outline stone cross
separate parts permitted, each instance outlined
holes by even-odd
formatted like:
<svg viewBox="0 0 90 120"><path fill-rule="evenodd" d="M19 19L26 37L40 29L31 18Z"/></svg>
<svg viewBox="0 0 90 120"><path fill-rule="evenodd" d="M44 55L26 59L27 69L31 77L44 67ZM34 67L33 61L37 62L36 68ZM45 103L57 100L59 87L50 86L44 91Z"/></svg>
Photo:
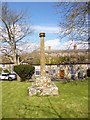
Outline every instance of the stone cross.
<svg viewBox="0 0 90 120"><path fill-rule="evenodd" d="M45 53L44 46L44 42L45 32L44 34L43 32L39 34L40 40L40 66L41 76L46 76L45 63Z"/></svg>
<svg viewBox="0 0 90 120"><path fill-rule="evenodd" d="M45 63L45 53L44 46L44 42L45 32L44 34L43 32L39 34L40 40L40 53L41 51L40 57L40 61L41 73L40 77L37 77L31 87L27 88L29 89L29 96L36 95L41 96L51 95L55 96L53 95L58 95L58 89L54 83L50 81L52 80L50 78L46 76Z"/></svg>

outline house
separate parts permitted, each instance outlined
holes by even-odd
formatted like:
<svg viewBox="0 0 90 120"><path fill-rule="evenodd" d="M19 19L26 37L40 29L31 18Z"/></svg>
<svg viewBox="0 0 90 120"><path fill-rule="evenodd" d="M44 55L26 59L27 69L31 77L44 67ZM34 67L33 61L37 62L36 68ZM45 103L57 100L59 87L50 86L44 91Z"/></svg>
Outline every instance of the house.
<svg viewBox="0 0 90 120"><path fill-rule="evenodd" d="M63 76L67 78L70 73L71 69L73 68L76 72L76 76L79 76L77 75L78 73L78 68L82 69L85 76L87 73L87 69L90 68L90 63L77 63L73 64L75 63L68 64L70 63L66 63L62 64L54 65L50 64L46 65L46 75L49 76L55 76L60 77L60 71L63 70L64 70L65 75ZM4 70L6 69L10 71L11 72L13 72L13 63L0 63L0 67ZM39 64L37 65L34 64L35 69L35 73L33 74L37 77L40 76L40 65Z"/></svg>
<svg viewBox="0 0 90 120"><path fill-rule="evenodd" d="M71 69L75 70L76 72L76 78L78 75L78 70L80 69L81 70L82 69L84 75L88 74L87 73L87 69L89 68L90 64L90 63L74 63L76 64L72 63L70 64L68 63L64 64L52 65L48 64L50 65L46 65L46 75L48 75L60 77L60 71L64 70L64 74L65 72L64 77L66 77L67 78L70 73L71 75ZM34 65L35 69L35 74L33 75L37 76L40 76L40 65Z"/></svg>
<svg viewBox="0 0 90 120"><path fill-rule="evenodd" d="M1 66L2 70L6 70L6 69L10 71L11 73L13 70L13 63L0 63L0 68Z"/></svg>

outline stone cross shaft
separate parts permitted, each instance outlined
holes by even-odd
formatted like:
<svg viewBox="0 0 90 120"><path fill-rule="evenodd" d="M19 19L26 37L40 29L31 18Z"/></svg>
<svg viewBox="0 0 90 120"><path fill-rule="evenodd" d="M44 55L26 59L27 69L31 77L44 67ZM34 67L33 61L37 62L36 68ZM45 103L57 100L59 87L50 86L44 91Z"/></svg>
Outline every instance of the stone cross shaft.
<svg viewBox="0 0 90 120"><path fill-rule="evenodd" d="M41 76L45 76L46 75L45 64L45 54L44 45L44 41L45 33L41 33L39 34L40 40L40 66Z"/></svg>

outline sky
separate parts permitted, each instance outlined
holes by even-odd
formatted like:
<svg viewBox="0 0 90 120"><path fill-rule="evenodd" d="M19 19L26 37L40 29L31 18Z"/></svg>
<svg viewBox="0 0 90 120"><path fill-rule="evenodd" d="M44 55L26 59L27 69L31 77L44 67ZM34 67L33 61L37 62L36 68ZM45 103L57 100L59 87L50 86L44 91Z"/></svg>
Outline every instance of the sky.
<svg viewBox="0 0 90 120"><path fill-rule="evenodd" d="M35 45L37 48L40 44L40 40L39 35L40 32L45 32L45 47L47 50L48 46L51 46L51 49L66 49L69 43L70 45L71 43L71 41L67 41L66 39L61 40L58 33L60 28L59 27L59 21L60 19L57 13L56 8L56 2L8 2L9 7L13 10L17 12L22 10L26 12L25 13L28 19L27 20L28 24L30 24L32 29L34 30L34 33L32 35L25 38L24 41L26 41L21 49L25 48L25 44L26 46L30 46L28 45L31 44L30 47L28 47L31 51L31 48L35 48ZM74 44L73 42L72 46L73 48L73 44Z"/></svg>
<svg viewBox="0 0 90 120"><path fill-rule="evenodd" d="M34 28L34 32L30 37L26 38L29 40L27 41L33 42L31 41L38 43L40 42L39 33L41 32L45 32L45 36L46 34L45 39L47 45L49 43L50 46L50 39L52 43L54 39L59 43L59 41L58 34L57 34L59 30L58 23L58 18L55 7L56 7L56 3L54 2L18 2L12 3L14 2L10 3L9 2L9 6L12 7L10 8L16 11L21 10L22 10L26 11L26 15L30 17L30 19L28 21L29 25L30 23L32 27L33 30Z"/></svg>

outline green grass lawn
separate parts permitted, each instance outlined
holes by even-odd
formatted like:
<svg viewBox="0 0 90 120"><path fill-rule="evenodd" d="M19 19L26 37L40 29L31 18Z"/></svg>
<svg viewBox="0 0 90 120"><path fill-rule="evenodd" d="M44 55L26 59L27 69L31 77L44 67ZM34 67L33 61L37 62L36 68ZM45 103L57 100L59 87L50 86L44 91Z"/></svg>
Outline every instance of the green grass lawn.
<svg viewBox="0 0 90 120"><path fill-rule="evenodd" d="M5 118L88 118L88 82L89 78L88 80L74 82L70 82L66 84L64 84L60 82L55 82L59 89L59 95L57 96L48 96L40 97L36 96L30 97L28 96L28 92L27 88L33 83L29 82L21 82L15 81L9 82L11 81L4 82L0 82L1 85L2 83L2 117Z"/></svg>

